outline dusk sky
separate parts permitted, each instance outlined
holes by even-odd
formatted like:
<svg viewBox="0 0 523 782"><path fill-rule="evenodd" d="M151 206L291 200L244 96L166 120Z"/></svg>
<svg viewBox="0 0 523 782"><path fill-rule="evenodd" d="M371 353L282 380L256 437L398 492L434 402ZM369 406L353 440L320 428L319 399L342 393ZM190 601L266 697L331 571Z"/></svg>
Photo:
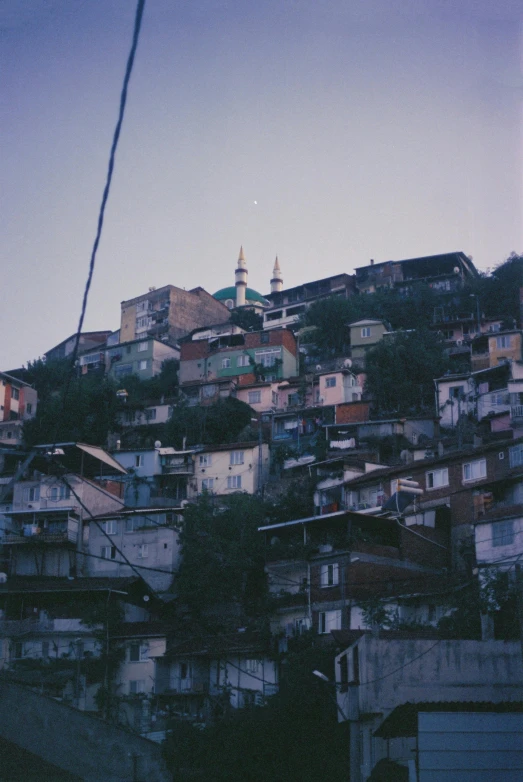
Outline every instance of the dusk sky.
<svg viewBox="0 0 523 782"><path fill-rule="evenodd" d="M245 249L251 287L267 293L275 255L279 256L285 288L369 263L462 250L483 270L523 250L523 8L519 0L264 0L258 3L233 0L147 0L116 165L84 329L118 329L121 301L169 283L188 289L200 285L211 293L232 283L240 243ZM2 182L2 370L11 369L39 356L76 330L134 20L135 0L4 0L1 6Z"/></svg>

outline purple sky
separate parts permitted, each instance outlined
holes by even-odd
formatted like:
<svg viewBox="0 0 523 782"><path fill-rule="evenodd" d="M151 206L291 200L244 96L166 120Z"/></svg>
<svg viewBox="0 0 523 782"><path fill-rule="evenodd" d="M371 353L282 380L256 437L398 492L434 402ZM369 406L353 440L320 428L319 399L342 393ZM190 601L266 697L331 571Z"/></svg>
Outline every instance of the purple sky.
<svg viewBox="0 0 523 782"><path fill-rule="evenodd" d="M389 0L266 0L260 3L231 0L148 0L85 327L93 330L119 327L120 301L169 283L188 288L201 285L211 292L232 283L239 246L244 245L251 287L267 292L275 254L279 257L286 287L368 263L463 249L482 270L503 260L512 250L523 251L522 203L523 147L522 10L516 0L402 0L400 13ZM0 369L8 369L39 356L76 329L134 17L134 0L4 0L1 8L2 142L3 297L0 317L4 336Z"/></svg>

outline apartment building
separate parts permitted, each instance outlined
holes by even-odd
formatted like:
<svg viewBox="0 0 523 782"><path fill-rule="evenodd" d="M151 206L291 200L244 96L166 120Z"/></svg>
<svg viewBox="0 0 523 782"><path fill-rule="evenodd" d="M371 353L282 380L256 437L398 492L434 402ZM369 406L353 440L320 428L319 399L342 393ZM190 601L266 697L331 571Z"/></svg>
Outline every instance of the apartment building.
<svg viewBox="0 0 523 782"><path fill-rule="evenodd" d="M108 375L118 381L128 375L135 374L142 380L147 380L159 374L165 361L172 360L180 360L180 349L151 337L139 339L119 344L106 350L106 363Z"/></svg>
<svg viewBox="0 0 523 782"><path fill-rule="evenodd" d="M0 443L8 445L19 445L22 441L22 431L24 422L35 417L38 403L36 390L26 383L6 373L0 372Z"/></svg>
<svg viewBox="0 0 523 782"><path fill-rule="evenodd" d="M243 492L253 494L261 490L267 479L269 468L269 449L267 443L250 442L229 444L206 446L195 456L195 468L192 488L199 494L206 492L219 495L225 495L237 492Z"/></svg>

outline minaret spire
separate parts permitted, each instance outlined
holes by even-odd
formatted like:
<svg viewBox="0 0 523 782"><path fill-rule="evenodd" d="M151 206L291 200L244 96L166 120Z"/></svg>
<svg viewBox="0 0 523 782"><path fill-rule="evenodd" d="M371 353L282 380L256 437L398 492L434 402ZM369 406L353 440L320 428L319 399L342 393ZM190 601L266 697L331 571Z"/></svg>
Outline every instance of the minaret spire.
<svg viewBox="0 0 523 782"><path fill-rule="evenodd" d="M243 247L241 245L235 274L236 298L236 307L241 307L246 305L246 295L248 271L247 268Z"/></svg>
<svg viewBox="0 0 523 782"><path fill-rule="evenodd" d="M273 270L273 274L272 278L270 282L271 288L271 292L280 292L283 288L283 279L279 263L278 256L276 256L275 262Z"/></svg>

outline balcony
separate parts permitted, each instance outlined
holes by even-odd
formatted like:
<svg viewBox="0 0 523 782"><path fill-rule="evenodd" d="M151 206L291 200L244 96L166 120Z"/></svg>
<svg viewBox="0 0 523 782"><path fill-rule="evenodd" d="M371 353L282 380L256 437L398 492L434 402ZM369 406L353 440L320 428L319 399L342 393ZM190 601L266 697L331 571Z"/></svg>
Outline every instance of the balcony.
<svg viewBox="0 0 523 782"><path fill-rule="evenodd" d="M513 405L511 408L511 418L523 418L523 404L518 404L520 405Z"/></svg>
<svg viewBox="0 0 523 782"><path fill-rule="evenodd" d="M78 540L79 519L69 513L61 514L56 513L52 514L42 512L12 514L12 531L5 535L2 541L4 545L55 544L76 544Z"/></svg>
<svg viewBox="0 0 523 782"><path fill-rule="evenodd" d="M178 694L203 694L208 692L209 688L209 681L201 677L188 677L184 678L176 677L172 677L170 680L168 692Z"/></svg>
<svg viewBox="0 0 523 782"><path fill-rule="evenodd" d="M28 618L17 620L0 620L0 635L6 637L15 637L48 633L80 633L92 633L92 629L90 629L79 619L43 619Z"/></svg>
<svg viewBox="0 0 523 782"><path fill-rule="evenodd" d="M162 464L162 475L194 475L194 464L192 460L189 462L185 462Z"/></svg>

